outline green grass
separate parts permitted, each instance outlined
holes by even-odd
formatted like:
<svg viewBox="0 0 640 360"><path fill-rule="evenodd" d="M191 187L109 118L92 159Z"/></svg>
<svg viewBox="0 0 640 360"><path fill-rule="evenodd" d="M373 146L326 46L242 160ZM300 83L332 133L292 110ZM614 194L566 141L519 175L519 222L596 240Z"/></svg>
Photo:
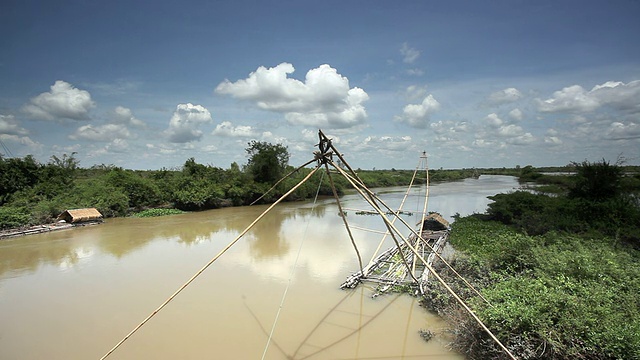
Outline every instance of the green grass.
<svg viewBox="0 0 640 360"><path fill-rule="evenodd" d="M508 347L520 353L520 358L544 358L553 359L572 358L595 359L640 359L640 258L640 253L609 238L587 238L571 234L551 232L541 236L527 236L501 224L468 217L455 220L451 240L457 250L470 255L472 260L491 270L493 280L480 291L492 307L477 298L470 299L476 312L485 323ZM478 333L466 335L467 339L485 338L483 331L477 327L467 327L467 331ZM499 356L499 349L485 350L475 349L484 356ZM484 341L476 341L476 346Z"/></svg>

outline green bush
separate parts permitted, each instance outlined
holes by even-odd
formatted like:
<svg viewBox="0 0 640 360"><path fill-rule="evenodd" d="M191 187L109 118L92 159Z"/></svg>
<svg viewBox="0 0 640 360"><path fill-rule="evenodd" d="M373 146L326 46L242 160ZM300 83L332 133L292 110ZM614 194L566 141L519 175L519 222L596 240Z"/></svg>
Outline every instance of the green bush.
<svg viewBox="0 0 640 360"><path fill-rule="evenodd" d="M149 209L133 214L134 217L144 218L149 217L154 217L172 215L185 213L184 211L176 209L165 209L160 208L156 209Z"/></svg>
<svg viewBox="0 0 640 360"><path fill-rule="evenodd" d="M23 227L24 226L29 225L30 218L30 214L25 208L17 207L4 206L0 206L0 230Z"/></svg>
<svg viewBox="0 0 640 360"><path fill-rule="evenodd" d="M542 236L527 236L499 223L481 220L477 217L457 218L453 225L451 240L456 249L470 256L479 264L493 270L492 281L482 289L482 295L490 301L491 307L478 298L470 299L476 312L489 328L513 351L522 359L534 358L555 359L575 358L592 359L640 359L640 282L640 252L621 245L618 241L600 236L596 239L563 233L549 232ZM477 355L470 358L495 357L502 356L499 348L489 340L480 327L467 321L458 327L466 333L459 336L467 340L463 347ZM466 276L478 277L477 273L463 270Z"/></svg>

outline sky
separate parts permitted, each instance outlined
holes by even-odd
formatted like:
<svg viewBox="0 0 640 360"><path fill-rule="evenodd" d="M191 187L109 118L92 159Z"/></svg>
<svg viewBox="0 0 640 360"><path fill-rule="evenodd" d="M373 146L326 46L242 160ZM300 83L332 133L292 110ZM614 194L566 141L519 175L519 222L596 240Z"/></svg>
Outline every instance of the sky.
<svg viewBox="0 0 640 360"><path fill-rule="evenodd" d="M45 164L54 155L74 154L83 168L101 164L141 170L178 169L192 156L198 163L227 168L234 162L246 165L248 143L255 140L288 146L291 165L298 166L313 158L321 128L354 169L414 169L423 150L428 154L430 168L561 166L574 162L624 159L628 165L640 163L640 0L561 1L425 1L330 0L226 1L65 1L3 0L0 9L0 153L4 157L21 157L30 154Z"/></svg>

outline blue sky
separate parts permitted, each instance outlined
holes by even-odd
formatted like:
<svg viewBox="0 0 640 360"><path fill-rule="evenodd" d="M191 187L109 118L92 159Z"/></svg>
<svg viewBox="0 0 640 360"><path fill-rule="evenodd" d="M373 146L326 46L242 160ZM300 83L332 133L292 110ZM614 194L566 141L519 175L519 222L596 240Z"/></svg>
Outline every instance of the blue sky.
<svg viewBox="0 0 640 360"><path fill-rule="evenodd" d="M431 167L443 168L564 165L572 161L626 158L628 164L640 164L640 1L631 0L593 1L227 1L4 1L0 8L0 152L4 156L32 155L45 163L51 155L76 153L82 167L105 163L135 169L178 168L191 156L201 163L227 168L233 162L245 164L247 143L252 140L286 144L291 154L292 166L311 160L319 128L332 138L352 166L365 169L414 168L422 151L427 151Z"/></svg>

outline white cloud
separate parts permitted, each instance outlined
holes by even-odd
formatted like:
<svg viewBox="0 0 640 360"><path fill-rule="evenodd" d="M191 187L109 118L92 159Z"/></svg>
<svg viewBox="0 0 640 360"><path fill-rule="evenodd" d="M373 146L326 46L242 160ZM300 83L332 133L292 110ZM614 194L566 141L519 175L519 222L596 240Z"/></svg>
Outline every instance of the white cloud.
<svg viewBox="0 0 640 360"><path fill-rule="evenodd" d="M417 60L420 55L420 51L414 48L411 48L407 42L403 43L401 48L400 51L403 57L403 62L409 64L415 62L415 60Z"/></svg>
<svg viewBox="0 0 640 360"><path fill-rule="evenodd" d="M590 91L586 91L585 89L578 85L569 86L559 91L554 92L552 97L546 100L537 100L540 112L589 112L597 109L603 106L610 106L618 110L628 111L633 113L640 112L640 79L626 83L609 81L603 84L594 86Z"/></svg>
<svg viewBox="0 0 640 360"><path fill-rule="evenodd" d="M552 98L542 101L538 100L538 107L541 112L586 112L594 110L600 106L598 100L591 96L585 89L578 85L575 85L566 87L559 91L554 92Z"/></svg>
<svg viewBox="0 0 640 360"><path fill-rule="evenodd" d="M461 121L463 122L456 122L449 120L444 121L440 121L429 124L430 129L436 134L441 135L447 134L449 135L457 133L465 133L469 131L470 126L467 122Z"/></svg>
<svg viewBox="0 0 640 360"><path fill-rule="evenodd" d="M492 104L497 105L509 103L514 102L518 100L523 97L521 92L515 88L507 88L493 93L489 96L488 101Z"/></svg>
<svg viewBox="0 0 640 360"><path fill-rule="evenodd" d="M425 86L421 86L411 85L406 88L405 92L405 96L411 101L415 101L419 99L421 99L427 96L427 87Z"/></svg>
<svg viewBox="0 0 640 360"><path fill-rule="evenodd" d="M523 113L520 109L516 108L512 110L508 113L508 114L510 118L517 121L521 121L523 118Z"/></svg>
<svg viewBox="0 0 640 360"><path fill-rule="evenodd" d="M522 127L512 124L508 125L500 126L498 130L497 131L497 135L501 136L502 137L516 137L524 134L524 131Z"/></svg>
<svg viewBox="0 0 640 360"><path fill-rule="evenodd" d="M486 139L475 139L472 144L474 147L481 148L502 149L506 147L506 145L505 144L494 140Z"/></svg>
<svg viewBox="0 0 640 360"><path fill-rule="evenodd" d="M626 124L619 122L614 122L610 124L610 125L605 134L605 138L610 139L616 140L635 139L640 139L640 125L632 122Z"/></svg>
<svg viewBox="0 0 640 360"><path fill-rule="evenodd" d="M254 137L258 136L258 132L254 130L251 126L235 126L230 122L226 121L217 125L211 134L215 135L231 137Z"/></svg>
<svg viewBox="0 0 640 360"><path fill-rule="evenodd" d="M544 141L547 144L551 146L561 145L563 142L556 136L545 136Z"/></svg>
<svg viewBox="0 0 640 360"><path fill-rule="evenodd" d="M75 140L81 139L85 140L101 142L108 142L113 141L116 139L123 139L130 138L131 134L125 125L120 124L106 124L101 126L85 125L80 127L68 137Z"/></svg>
<svg viewBox="0 0 640 360"><path fill-rule="evenodd" d="M600 85L596 85L589 93L597 99L598 99L601 104L611 106L619 110L628 111L633 113L640 112L640 80L636 80L625 84L621 82L614 82L610 81Z"/></svg>
<svg viewBox="0 0 640 360"><path fill-rule="evenodd" d="M395 121L405 123L414 128L426 128L429 122L431 114L439 110L440 106L439 102L430 94L419 104L412 104L406 105L403 109L403 114L395 117Z"/></svg>
<svg viewBox="0 0 640 360"><path fill-rule="evenodd" d="M405 151L410 148L413 144L412 138L409 136L368 136L359 144L360 150L369 149L375 149L378 151L391 151L395 152L400 151Z"/></svg>
<svg viewBox="0 0 640 360"><path fill-rule="evenodd" d="M145 123L135 117L130 109L121 106L117 106L114 111L113 123L119 124L130 125L136 127L144 127Z"/></svg>
<svg viewBox="0 0 640 360"><path fill-rule="evenodd" d="M498 128L504 124L503 120L499 118L499 116L495 113L491 113L485 118L485 122L491 127L494 128Z"/></svg>
<svg viewBox="0 0 640 360"><path fill-rule="evenodd" d="M515 136L507 140L508 143L514 145L527 145L532 143L536 141L536 139L532 134L527 132L527 133L522 134L517 136Z"/></svg>
<svg viewBox="0 0 640 360"><path fill-rule="evenodd" d="M169 128L164 132L168 137L170 142L177 143L186 143L198 140L202 137L203 132L197 128L199 128L201 124L209 123L213 121L210 113L207 109L200 105L194 105L190 103L185 104L178 104L176 109L169 123Z"/></svg>
<svg viewBox="0 0 640 360"><path fill-rule="evenodd" d="M92 101L90 93L85 90L81 90L64 81L58 80L50 87L52 91L43 93L31 99L29 104L23 106L23 111L27 114L37 119L48 120L61 119L84 120L89 119L89 112L91 108L95 107L95 103Z"/></svg>
<svg viewBox="0 0 640 360"><path fill-rule="evenodd" d="M419 76L417 77L424 75L424 70L416 68L412 69L408 69L406 73L412 76Z"/></svg>
<svg viewBox="0 0 640 360"><path fill-rule="evenodd" d="M26 135L30 132L27 129L20 127L18 123L15 119L13 115L0 115L0 134L15 135Z"/></svg>
<svg viewBox="0 0 640 360"><path fill-rule="evenodd" d="M317 127L344 128L352 127L365 122L367 115L363 104L369 97L365 91L357 87L349 88L349 80L337 73L337 70L326 64L320 66L307 72L304 82L287 77L295 71L293 65L286 63L282 63L272 68L260 67L247 78L232 82L225 80L216 87L215 92L219 94L231 95L236 98L255 102L260 109L284 113L286 118L291 124L312 125Z"/></svg>

